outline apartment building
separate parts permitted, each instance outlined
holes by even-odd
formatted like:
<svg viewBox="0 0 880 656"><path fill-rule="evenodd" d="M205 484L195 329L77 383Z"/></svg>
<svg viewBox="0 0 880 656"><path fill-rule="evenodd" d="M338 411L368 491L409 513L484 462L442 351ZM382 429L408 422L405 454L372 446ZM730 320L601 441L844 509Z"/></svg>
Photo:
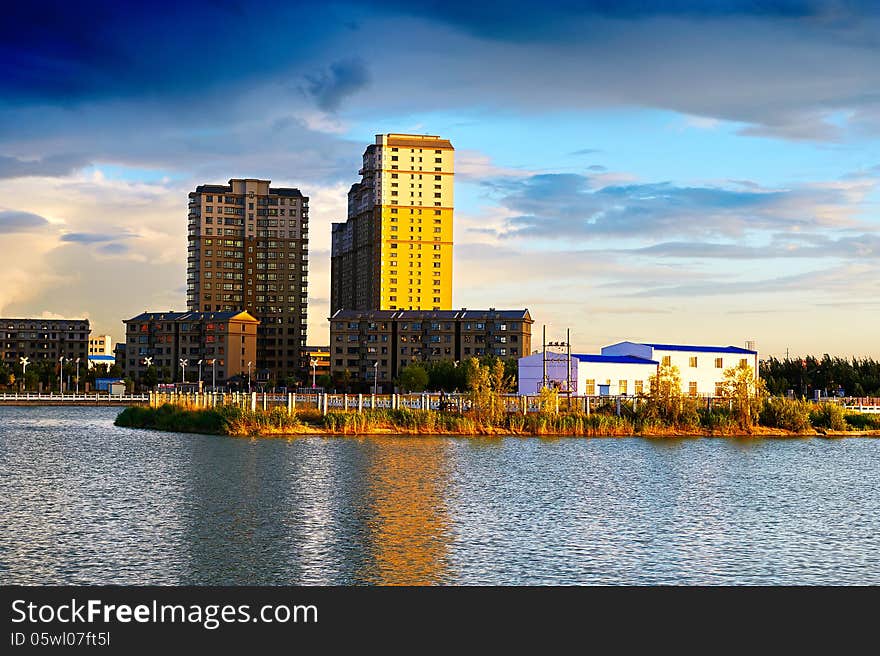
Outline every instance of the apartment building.
<svg viewBox="0 0 880 656"><path fill-rule="evenodd" d="M338 310L330 319L330 352L332 376L347 375L354 386L369 387L378 376L378 388L389 391L400 371L410 363L445 360L461 361L468 358L495 355L501 358L519 357L530 352L532 320L528 310L489 310L376 310L372 311Z"/></svg>
<svg viewBox="0 0 880 656"><path fill-rule="evenodd" d="M304 358L308 363L309 367L309 376L308 381L310 385L312 381L312 376L316 379L324 375L330 375L330 346L307 346L303 348Z"/></svg>
<svg viewBox="0 0 880 656"><path fill-rule="evenodd" d="M285 382L290 377L303 378L308 366L301 353L307 337L309 199L296 188L271 187L271 181L255 179L231 179L227 185L201 185L189 194L187 290L187 307L189 311L206 313L246 311L260 322L256 345L255 377Z"/></svg>
<svg viewBox="0 0 880 656"><path fill-rule="evenodd" d="M187 382L198 381L198 362L202 360L202 380L210 385L215 374L218 386L231 377L249 373L248 363L256 363L258 329L259 321L247 312L146 312L125 321L126 333L123 368L126 376L140 381L149 366L156 367L160 379L167 378L175 382L183 382L182 359L186 359Z"/></svg>
<svg viewBox="0 0 880 656"><path fill-rule="evenodd" d="M449 140L437 136L390 133L377 135L375 143L368 146L363 155L360 181L352 186L348 194L347 222L332 224L331 279L331 314L341 309L360 310L444 310L452 307L452 266L454 183L454 149Z"/></svg>
<svg viewBox="0 0 880 656"><path fill-rule="evenodd" d="M79 357L83 363L87 359L90 328L89 319L44 319L22 318L0 318L0 358L4 363L18 367L22 357L28 358L31 363L41 360L50 360L56 362L62 357L68 358L72 361Z"/></svg>
<svg viewBox="0 0 880 656"><path fill-rule="evenodd" d="M88 343L88 354L90 357L94 355L109 356L113 356L113 341L111 335L96 335L89 338Z"/></svg>

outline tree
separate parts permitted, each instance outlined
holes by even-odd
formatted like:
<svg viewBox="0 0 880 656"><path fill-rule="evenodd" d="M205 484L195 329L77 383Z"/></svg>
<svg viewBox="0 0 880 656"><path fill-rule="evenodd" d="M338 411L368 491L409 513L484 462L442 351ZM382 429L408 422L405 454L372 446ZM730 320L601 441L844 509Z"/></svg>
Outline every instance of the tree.
<svg viewBox="0 0 880 656"><path fill-rule="evenodd" d="M159 376L156 367L151 365L146 369L141 377L141 384L146 387L151 389L155 387L159 380Z"/></svg>
<svg viewBox="0 0 880 656"><path fill-rule="evenodd" d="M352 376L350 370L346 368L341 372L335 372L334 377L335 387L346 393L350 391L350 388Z"/></svg>
<svg viewBox="0 0 880 656"><path fill-rule="evenodd" d="M662 419L674 423L678 420L681 410L682 395L681 390L681 379L678 367L673 365L661 364L658 368L657 374L649 378L650 390L648 396L653 405Z"/></svg>
<svg viewBox="0 0 880 656"><path fill-rule="evenodd" d="M495 424L505 413L503 395L509 392L512 386L512 379L506 374L504 362L496 359L490 364L483 364L476 358L472 358L464 363L468 390L468 396L473 410L478 418Z"/></svg>
<svg viewBox="0 0 880 656"><path fill-rule="evenodd" d="M321 374L323 375L317 376L316 382L317 386L325 389L329 389L332 385L332 379L330 375L326 374Z"/></svg>
<svg viewBox="0 0 880 656"><path fill-rule="evenodd" d="M427 388L429 380L428 372L419 364L413 363L401 369L398 382L400 386L404 391L417 392L422 392Z"/></svg>
<svg viewBox="0 0 880 656"><path fill-rule="evenodd" d="M766 389L762 381L756 377L754 370L746 363L742 362L736 366L724 370L724 391L726 396L732 399L735 414L741 428L750 429L753 424L753 417L757 417L763 398L766 394Z"/></svg>

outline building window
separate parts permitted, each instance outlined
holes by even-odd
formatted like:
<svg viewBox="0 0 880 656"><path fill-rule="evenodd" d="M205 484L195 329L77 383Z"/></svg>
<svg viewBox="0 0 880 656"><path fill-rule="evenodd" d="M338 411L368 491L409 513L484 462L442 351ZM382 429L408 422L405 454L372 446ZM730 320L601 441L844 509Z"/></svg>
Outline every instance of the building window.
<svg viewBox="0 0 880 656"><path fill-rule="evenodd" d="M691 381L688 385L688 392L691 397L696 397L697 395L697 382L693 381Z"/></svg>
<svg viewBox="0 0 880 656"><path fill-rule="evenodd" d="M715 367L720 369L723 368L723 358L715 358Z"/></svg>
<svg viewBox="0 0 880 656"><path fill-rule="evenodd" d="M628 381L626 380L619 380L618 387L618 393L622 395L624 395L628 393L628 384L627 386Z"/></svg>
<svg viewBox="0 0 880 656"><path fill-rule="evenodd" d="M662 365L665 366L671 366L671 356L663 356L662 361Z"/></svg>
<svg viewBox="0 0 880 656"><path fill-rule="evenodd" d="M689 358L689 367L694 368L698 367L698 358L695 356L693 356Z"/></svg>
<svg viewBox="0 0 880 656"><path fill-rule="evenodd" d="M644 380L635 380L634 383L634 393L637 395L642 395L644 387Z"/></svg>
<svg viewBox="0 0 880 656"><path fill-rule="evenodd" d="M587 379L585 382L585 387L584 394L590 396L595 395L595 379Z"/></svg>
<svg viewBox="0 0 880 656"><path fill-rule="evenodd" d="M740 366L744 368L749 366L748 359L741 359L740 362Z"/></svg>
<svg viewBox="0 0 880 656"><path fill-rule="evenodd" d="M715 382L715 396L720 397L725 396L725 386L723 382Z"/></svg>

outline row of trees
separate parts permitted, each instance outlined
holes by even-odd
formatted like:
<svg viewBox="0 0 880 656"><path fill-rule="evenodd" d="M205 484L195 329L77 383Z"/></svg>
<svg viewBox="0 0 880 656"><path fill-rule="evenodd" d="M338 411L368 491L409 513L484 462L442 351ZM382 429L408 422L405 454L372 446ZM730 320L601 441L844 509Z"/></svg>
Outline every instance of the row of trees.
<svg viewBox="0 0 880 656"><path fill-rule="evenodd" d="M785 395L790 389L797 397L812 397L814 390L822 390L833 396L840 389L847 396L880 396L880 362L871 358L856 358L848 359L826 355L820 358L810 356L802 359L783 359L771 358L760 363L761 378L765 381L768 391L774 395Z"/></svg>
<svg viewBox="0 0 880 656"><path fill-rule="evenodd" d="M38 360L28 364L23 377L21 365L13 366L0 361L0 388L18 390L37 391L42 383L43 390L59 390L59 364L52 360ZM95 378L108 377L122 378L122 368L118 366L97 365L91 369L84 363L80 363L78 370L80 390L85 390L87 384L94 390ZM77 373L77 366L71 362L65 364L63 370L66 389L69 378L71 390L75 384Z"/></svg>
<svg viewBox="0 0 880 656"><path fill-rule="evenodd" d="M407 392L418 392L429 390L452 392L471 390L475 378L484 368L497 378L501 377L508 382L511 391L516 388L518 368L517 359L501 359L494 355L487 355L480 358L471 358L460 363L450 360L445 360L410 364L402 369L397 382L401 390Z"/></svg>

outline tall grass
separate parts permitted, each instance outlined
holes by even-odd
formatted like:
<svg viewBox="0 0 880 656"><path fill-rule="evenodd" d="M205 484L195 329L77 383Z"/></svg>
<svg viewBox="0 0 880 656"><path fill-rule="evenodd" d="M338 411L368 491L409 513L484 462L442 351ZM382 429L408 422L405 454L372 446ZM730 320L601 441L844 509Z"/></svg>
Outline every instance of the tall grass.
<svg viewBox="0 0 880 656"><path fill-rule="evenodd" d="M299 426L299 422L295 414L288 414L285 408L275 408L265 411L252 411L229 405L212 408L190 409L166 403L156 408L133 406L124 409L115 420L116 425L125 427L146 428L166 431L237 435L253 435L271 433L279 433Z"/></svg>
<svg viewBox="0 0 880 656"><path fill-rule="evenodd" d="M759 419L761 424L766 427L783 429L798 433L812 431L811 414L812 404L802 400L789 399L781 397L773 397L768 399L760 413Z"/></svg>
<svg viewBox="0 0 880 656"><path fill-rule="evenodd" d="M157 408L127 407L116 419L116 425L171 431L247 436L254 435L280 435L306 432L310 429L338 434L365 434L383 432L422 434L454 434L469 435L492 434L598 436L701 434L732 435L746 433L729 407L706 407L702 401L682 399L673 418L663 417L650 402L621 406L621 416L617 416L616 403L599 403L589 415L580 410L523 414L511 413L494 418L478 413L462 414L403 408L397 409L369 409L361 413L332 411L323 417L318 410L304 409L289 414L283 407L255 411L229 405L212 408L189 408L167 404ZM837 431L854 430L880 430L880 417L849 412L834 404L813 405L808 402L775 397L767 400L759 415L760 425L803 434L813 432L813 427Z"/></svg>

